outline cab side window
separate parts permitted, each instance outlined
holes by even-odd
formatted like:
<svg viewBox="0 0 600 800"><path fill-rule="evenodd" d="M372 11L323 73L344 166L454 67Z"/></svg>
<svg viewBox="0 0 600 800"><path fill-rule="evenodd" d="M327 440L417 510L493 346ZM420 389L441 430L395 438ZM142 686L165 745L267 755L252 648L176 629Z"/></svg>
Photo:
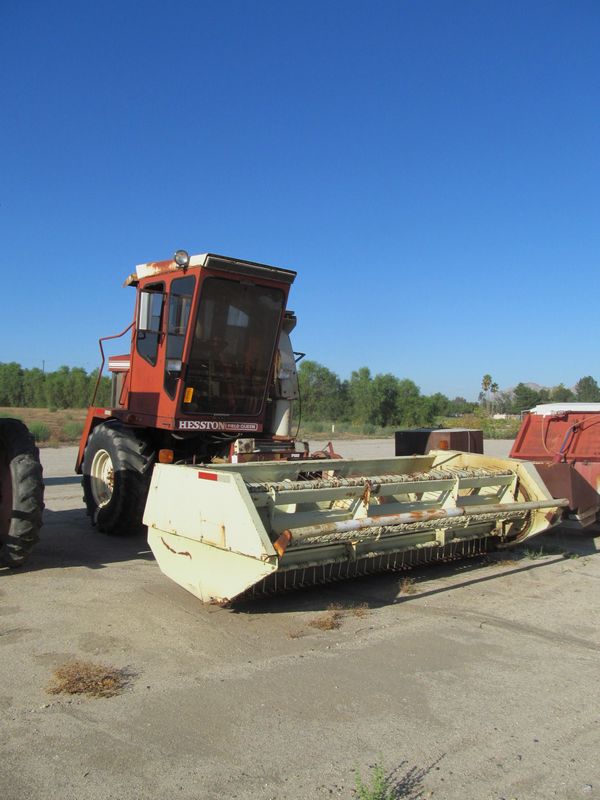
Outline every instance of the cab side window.
<svg viewBox="0 0 600 800"><path fill-rule="evenodd" d="M164 283L150 284L140 292L136 336L138 353L154 367L157 362L158 348L161 334L164 299Z"/></svg>
<svg viewBox="0 0 600 800"><path fill-rule="evenodd" d="M171 399L175 396L177 381L181 375L184 345L187 332L195 283L195 277L187 276L182 278L174 279L171 284L168 305L167 338L167 344L165 366L165 388Z"/></svg>

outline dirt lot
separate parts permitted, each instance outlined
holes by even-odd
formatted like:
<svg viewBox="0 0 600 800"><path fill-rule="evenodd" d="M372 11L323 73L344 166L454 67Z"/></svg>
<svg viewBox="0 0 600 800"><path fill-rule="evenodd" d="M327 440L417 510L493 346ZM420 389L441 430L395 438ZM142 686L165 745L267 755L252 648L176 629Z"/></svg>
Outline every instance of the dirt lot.
<svg viewBox="0 0 600 800"><path fill-rule="evenodd" d="M79 479L72 474L75 448L43 450L47 507L44 537L25 571L0 574L0 797L13 800L55 797L63 800L177 798L182 800L352 798L356 768L365 776L376 761L393 774L393 797L468 799L600 798L600 560L597 554L600 539L561 531L544 539L552 555L420 569L403 585L403 575L382 576L279 597L236 611L207 607L162 576L142 540L110 539L91 530L82 507ZM123 694L107 699L46 693L54 669L74 657L126 669L130 679ZM343 443L346 455L392 455L392 442ZM340 627L310 624L332 615L334 603Z"/></svg>

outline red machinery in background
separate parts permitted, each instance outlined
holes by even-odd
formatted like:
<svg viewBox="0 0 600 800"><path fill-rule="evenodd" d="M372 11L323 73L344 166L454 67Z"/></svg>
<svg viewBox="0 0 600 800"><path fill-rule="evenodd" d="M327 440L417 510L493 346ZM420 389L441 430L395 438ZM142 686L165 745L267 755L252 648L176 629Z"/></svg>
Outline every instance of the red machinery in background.
<svg viewBox="0 0 600 800"><path fill-rule="evenodd" d="M555 403L538 405L525 414L509 457L534 462L542 479L554 497L566 497L569 501L569 507L565 513L566 517L586 527L597 520L600 505L600 403L577 403L559 404Z"/></svg>

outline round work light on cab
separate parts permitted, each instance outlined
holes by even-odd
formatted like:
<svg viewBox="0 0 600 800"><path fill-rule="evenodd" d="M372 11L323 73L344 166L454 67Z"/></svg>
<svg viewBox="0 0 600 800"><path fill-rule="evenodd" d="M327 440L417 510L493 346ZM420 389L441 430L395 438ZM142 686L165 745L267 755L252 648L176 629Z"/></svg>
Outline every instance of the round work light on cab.
<svg viewBox="0 0 600 800"><path fill-rule="evenodd" d="M187 251L183 250L177 250L174 255L174 260L177 265L185 270L189 264L190 257Z"/></svg>

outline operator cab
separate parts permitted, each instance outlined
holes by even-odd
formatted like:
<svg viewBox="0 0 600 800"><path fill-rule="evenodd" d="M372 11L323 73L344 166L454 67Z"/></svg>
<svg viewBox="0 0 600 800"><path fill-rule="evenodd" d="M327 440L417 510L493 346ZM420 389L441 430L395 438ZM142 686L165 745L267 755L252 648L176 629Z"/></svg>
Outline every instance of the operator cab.
<svg viewBox="0 0 600 800"><path fill-rule="evenodd" d="M108 362L113 376L113 407L130 411L127 422L179 430L215 430L257 432L270 429L269 420L277 403L275 361L289 360L291 349L288 334L293 326L286 304L290 286L297 274L289 270L212 254L189 257L185 251L178 251L172 261L152 262L140 265L125 284L137 287L136 315L133 327L131 357L121 356ZM277 353L282 344L290 353Z"/></svg>

